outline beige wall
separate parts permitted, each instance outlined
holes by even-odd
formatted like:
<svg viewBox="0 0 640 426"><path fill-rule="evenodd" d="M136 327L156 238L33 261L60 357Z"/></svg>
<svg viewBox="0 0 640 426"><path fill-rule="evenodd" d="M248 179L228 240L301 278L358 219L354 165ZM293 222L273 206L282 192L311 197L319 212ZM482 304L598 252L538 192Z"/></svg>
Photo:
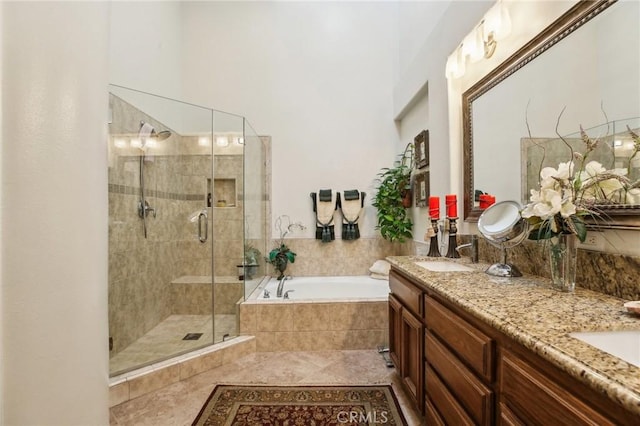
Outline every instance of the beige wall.
<svg viewBox="0 0 640 426"><path fill-rule="evenodd" d="M107 188L105 145L107 108L108 32L108 2L1 2L2 102L2 236L1 319L2 411L1 425L109 425L108 400L107 305Z"/></svg>

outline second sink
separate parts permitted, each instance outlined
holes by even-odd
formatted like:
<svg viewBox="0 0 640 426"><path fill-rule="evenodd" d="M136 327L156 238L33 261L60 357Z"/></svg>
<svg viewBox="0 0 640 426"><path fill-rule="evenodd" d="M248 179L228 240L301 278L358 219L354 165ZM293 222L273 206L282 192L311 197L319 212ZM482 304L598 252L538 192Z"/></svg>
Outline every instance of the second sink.
<svg viewBox="0 0 640 426"><path fill-rule="evenodd" d="M601 331L597 332L578 332L570 333L569 336L573 337L636 366L640 367L640 331Z"/></svg>

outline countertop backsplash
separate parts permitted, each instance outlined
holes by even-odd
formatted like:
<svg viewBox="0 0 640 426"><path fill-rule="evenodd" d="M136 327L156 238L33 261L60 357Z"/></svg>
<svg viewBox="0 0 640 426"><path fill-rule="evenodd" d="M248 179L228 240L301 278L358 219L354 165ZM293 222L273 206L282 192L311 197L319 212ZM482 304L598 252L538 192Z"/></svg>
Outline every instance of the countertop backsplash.
<svg viewBox="0 0 640 426"><path fill-rule="evenodd" d="M600 252L578 249L578 268L576 278L576 286L627 300L640 300L640 257ZM522 244L507 251L507 261L517 266L523 274L527 274L550 278L550 273L547 246L543 240L539 242L526 240ZM498 262L500 258L500 250L489 243L483 238L479 236L479 262L492 263ZM462 244L470 240L470 235L458 235L458 242Z"/></svg>

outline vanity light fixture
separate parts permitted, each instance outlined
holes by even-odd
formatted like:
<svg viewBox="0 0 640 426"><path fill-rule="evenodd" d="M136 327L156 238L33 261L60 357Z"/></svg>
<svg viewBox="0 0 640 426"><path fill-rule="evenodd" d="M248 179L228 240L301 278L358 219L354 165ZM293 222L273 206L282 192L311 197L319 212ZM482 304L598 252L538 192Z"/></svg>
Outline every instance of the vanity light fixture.
<svg viewBox="0 0 640 426"><path fill-rule="evenodd" d="M198 145L201 146L205 147L210 146L210 138L205 136L200 136L198 139Z"/></svg>
<svg viewBox="0 0 640 426"><path fill-rule="evenodd" d="M216 139L216 145L220 147L225 147L229 145L229 140L227 136L217 136Z"/></svg>
<svg viewBox="0 0 640 426"><path fill-rule="evenodd" d="M465 72L465 62L464 58L462 54L462 43L448 58L446 65L446 74L447 78L452 78L456 79L462 77Z"/></svg>
<svg viewBox="0 0 640 426"><path fill-rule="evenodd" d="M468 57L472 64L484 58L490 58L494 53L497 46L497 42L505 38L511 32L511 22L510 17L503 0L498 0L484 16L478 25L464 38L462 43L448 58L446 66L446 74L447 78L459 78L465 73L466 67L465 63Z"/></svg>
<svg viewBox="0 0 640 426"><path fill-rule="evenodd" d="M479 26L465 37L462 44L461 49L462 58L465 59L468 57L471 63L479 62L484 56L482 33Z"/></svg>
<svg viewBox="0 0 640 426"><path fill-rule="evenodd" d="M244 145L244 138L242 137L235 137L233 138L234 144L239 145Z"/></svg>

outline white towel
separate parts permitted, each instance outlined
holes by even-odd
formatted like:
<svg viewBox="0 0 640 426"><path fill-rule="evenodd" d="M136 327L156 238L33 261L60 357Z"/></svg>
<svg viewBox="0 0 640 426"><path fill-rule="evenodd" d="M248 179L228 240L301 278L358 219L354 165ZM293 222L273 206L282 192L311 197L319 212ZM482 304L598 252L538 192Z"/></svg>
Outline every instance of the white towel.
<svg viewBox="0 0 640 426"><path fill-rule="evenodd" d="M390 268L391 267L390 263L385 260L377 260L369 269L369 271L373 274L375 274L383 276L388 277Z"/></svg>
<svg viewBox="0 0 640 426"><path fill-rule="evenodd" d="M330 225L333 221L333 216L335 212L336 200L336 192L332 190L331 197L331 201L320 201L319 192L318 193L316 205L317 212L316 213L318 221L320 225Z"/></svg>
<svg viewBox="0 0 640 426"><path fill-rule="evenodd" d="M373 273L371 273L370 276L371 278L375 279L388 281L389 277L388 275L384 275Z"/></svg>
<svg viewBox="0 0 640 426"><path fill-rule="evenodd" d="M356 223L359 217L360 213L362 209L362 202L360 198L353 200L342 200L341 207L343 218L343 223Z"/></svg>

